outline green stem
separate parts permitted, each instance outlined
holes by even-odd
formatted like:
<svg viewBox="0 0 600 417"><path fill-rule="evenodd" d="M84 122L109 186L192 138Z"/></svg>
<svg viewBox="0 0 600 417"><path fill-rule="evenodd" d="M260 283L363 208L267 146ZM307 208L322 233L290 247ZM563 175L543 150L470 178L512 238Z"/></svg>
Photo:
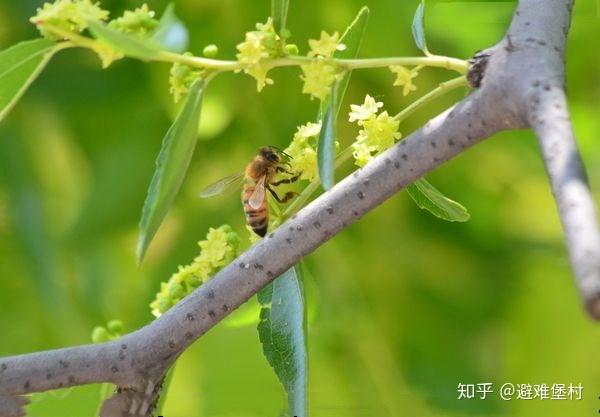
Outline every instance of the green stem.
<svg viewBox="0 0 600 417"><path fill-rule="evenodd" d="M401 122L422 107L428 103L454 89L461 87L468 86L468 82L465 76L461 76L439 84L437 87L421 97L394 116L397 121Z"/></svg>
<svg viewBox="0 0 600 417"><path fill-rule="evenodd" d="M411 115L416 111L431 101L441 96L454 89L468 85L465 75L445 82L440 83L439 86L423 96L394 116L398 121L402 121ZM284 212L282 217L282 221L292 216L303 207L306 202L318 189L321 183L319 179L315 179L310 183L294 201L290 204ZM336 169L349 159L352 155L352 147L347 147L336 157L335 164Z"/></svg>

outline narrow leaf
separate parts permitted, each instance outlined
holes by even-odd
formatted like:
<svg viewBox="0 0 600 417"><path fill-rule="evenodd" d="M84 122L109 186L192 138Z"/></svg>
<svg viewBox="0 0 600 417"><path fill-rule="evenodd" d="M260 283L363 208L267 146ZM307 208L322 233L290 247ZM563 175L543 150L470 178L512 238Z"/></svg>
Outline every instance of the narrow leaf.
<svg viewBox="0 0 600 417"><path fill-rule="evenodd" d="M340 39L340 43L344 45L346 49L334 51L334 57L340 59L353 59L357 57L359 52L366 29L370 12L368 7L364 6L359 11L353 22L349 25ZM351 76L351 71L348 71L343 78L338 89L338 94L337 101L338 107L336 110L336 115L339 111Z"/></svg>
<svg viewBox="0 0 600 417"><path fill-rule="evenodd" d="M157 56L160 52L160 44L148 39L144 40L134 36L123 33L97 21L88 22L90 32L95 38L107 44L116 50L130 57L137 58L143 60L149 60Z"/></svg>
<svg viewBox="0 0 600 417"><path fill-rule="evenodd" d="M288 399L288 416L307 417L307 377L308 373L306 328L305 323L305 299L300 264L297 264L266 287L257 295L262 307L260 321L258 327L259 337L263 347L263 352L286 391Z"/></svg>
<svg viewBox="0 0 600 417"><path fill-rule="evenodd" d="M55 52L59 50L60 46L51 41L44 39L33 40L22 42L0 52L0 121L4 118L24 93L32 82L37 78Z"/></svg>
<svg viewBox="0 0 600 417"><path fill-rule="evenodd" d="M339 85L339 80L333 83L331 92L326 100L321 103L321 115L323 115L321 129L318 141L317 154L319 177L324 189L327 190L334 186L335 180L334 175L335 165L335 140L337 112L337 93Z"/></svg>
<svg viewBox="0 0 600 417"><path fill-rule="evenodd" d="M169 130L164 138L161 150L156 161L156 167L143 208L137 250L138 263L142 260L147 248L171 205L182 183L194 151L197 140L198 129L204 81L198 79L191 87L181 112Z"/></svg>
<svg viewBox="0 0 600 417"><path fill-rule="evenodd" d="M173 3L170 3L165 10L156 29L150 38L151 41L155 42L163 47L163 49L178 53L182 53L187 50L189 41L189 34L187 28L180 19L175 15Z"/></svg>
<svg viewBox="0 0 600 417"><path fill-rule="evenodd" d="M334 172L335 168L334 164L335 158L335 125L348 84L350 79L351 71L347 71L341 80L337 81L332 87L332 91L328 98L322 102L320 107L319 118L322 122L322 126L318 143L317 155L320 180L325 190L329 189L335 184ZM335 51L334 57L341 59L352 59L357 57L367 25L370 10L366 7L362 7L353 22L349 25L340 39L340 43L344 45L344 49Z"/></svg>
<svg viewBox="0 0 600 417"><path fill-rule="evenodd" d="M469 220L470 215L466 208L459 203L450 199L444 195L427 181L423 177L407 187L407 191L418 207L427 210L436 217L453 222L465 222Z"/></svg>
<svg viewBox="0 0 600 417"><path fill-rule="evenodd" d="M277 33L281 34L281 31L286 28L286 22L289 5L289 0L271 0L271 15L273 19L273 24L275 29Z"/></svg>
<svg viewBox="0 0 600 417"><path fill-rule="evenodd" d="M427 55L429 55L429 52L427 48L424 27L424 12L425 4L424 0L421 0L416 10L413 18L412 27L412 32L415 43L417 47Z"/></svg>

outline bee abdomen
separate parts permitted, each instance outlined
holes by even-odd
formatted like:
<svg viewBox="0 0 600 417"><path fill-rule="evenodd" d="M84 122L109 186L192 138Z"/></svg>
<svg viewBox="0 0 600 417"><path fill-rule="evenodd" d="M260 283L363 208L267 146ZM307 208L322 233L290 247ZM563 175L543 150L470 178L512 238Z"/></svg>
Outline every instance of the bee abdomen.
<svg viewBox="0 0 600 417"><path fill-rule="evenodd" d="M267 201L265 199L259 208L254 208L250 206L248 201L254 190L254 186L249 185L244 188L242 195L242 200L247 223L258 236L265 237L268 227L269 214Z"/></svg>

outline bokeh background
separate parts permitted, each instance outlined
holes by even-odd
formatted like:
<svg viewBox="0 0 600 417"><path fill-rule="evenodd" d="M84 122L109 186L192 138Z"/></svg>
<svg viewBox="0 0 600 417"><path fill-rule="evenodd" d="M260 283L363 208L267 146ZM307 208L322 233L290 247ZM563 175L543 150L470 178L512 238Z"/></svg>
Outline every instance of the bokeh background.
<svg viewBox="0 0 600 417"><path fill-rule="evenodd" d="M442 191L467 206L473 218L465 224L446 223L417 208L405 193L400 193L309 256L305 261L310 309L310 410L316 417L402 416L597 416L600 391L599 326L586 317L578 301L555 208L534 137L528 132L509 132L490 139L443 166L428 177ZM59 53L0 127L0 356L87 343L93 327L120 317L129 332L153 320L148 306L159 286L181 264L187 264L197 253L196 243L213 226L228 223L245 236L241 207L236 193L204 201L198 198L199 190L209 182L241 169L259 147L268 143L285 147L298 125L314 119L317 103L302 95L298 69L280 69L271 73L276 83L257 95L254 81L245 75L223 74L209 86L203 110L200 141L184 185L140 269L136 266L134 253L138 220L161 140L176 112L168 91L168 65L123 60L102 71L97 57L86 51L70 50ZM233 320L218 326L194 344L178 362L163 415L170 417L258 417L279 415L285 401L279 383L262 355L255 327L256 301L250 302ZM370 6L371 16L361 56L417 55L409 30L416 1L372 0L291 1L288 27L303 52L309 37L317 37L321 29L342 32L363 4ZM598 4L590 0L576 2L567 53L568 91L573 121L593 190L600 190L600 155L597 144L600 127L600 58L596 46L600 33ZM437 53L465 58L499 40L506 30L515 2L431 2L425 15L430 49ZM245 32L269 15L269 2L236 0L176 0L176 10L191 30L190 50L198 54L206 44L218 43L221 58L232 58ZM583 383L583 401L500 401L496 395L486 400L456 401L458 383L506 383ZM434 69L420 72L417 92L405 99L393 83L393 74L384 69L354 72L344 107L362 101L366 92L378 98L394 113L452 74ZM82 417L95 415L100 387L90 386L53 394L35 396L30 416ZM0 0L0 49L37 35L28 19L43 2ZM465 94L455 91L406 121L400 129L406 135ZM115 14L142 4L137 1L106 0L102 4ZM357 133L342 117L339 141L348 145ZM167 5L163 1L147 1L159 13Z"/></svg>

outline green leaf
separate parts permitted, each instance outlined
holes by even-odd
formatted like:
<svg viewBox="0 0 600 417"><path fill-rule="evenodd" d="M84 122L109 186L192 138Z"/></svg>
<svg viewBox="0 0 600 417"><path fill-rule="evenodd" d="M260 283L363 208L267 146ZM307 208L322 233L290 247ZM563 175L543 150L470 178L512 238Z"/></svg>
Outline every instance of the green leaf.
<svg viewBox="0 0 600 417"><path fill-rule="evenodd" d="M364 6L359 11L353 22L349 25L340 39L340 43L345 44L345 49L336 51L334 53L334 57L340 59L353 59L357 57L359 52L366 29L370 12L368 7ZM343 78L338 89L337 104L336 115L339 111L351 76L351 71L348 71Z"/></svg>
<svg viewBox="0 0 600 417"><path fill-rule="evenodd" d="M144 40L134 36L123 33L100 22L95 21L88 22L90 32L96 39L105 43L111 47L127 56L144 60L149 60L154 58L161 52L160 44L149 39Z"/></svg>
<svg viewBox="0 0 600 417"><path fill-rule="evenodd" d="M465 222L469 220L470 215L466 208L459 203L450 199L444 195L423 178L422 178L407 187L408 194L420 208L427 210L435 216L444 220L455 222Z"/></svg>
<svg viewBox="0 0 600 417"><path fill-rule="evenodd" d="M143 258L146 250L172 203L183 181L196 145L202 97L204 86L204 81L200 79L192 85L179 115L164 137L162 147L156 161L156 167L143 208L137 250L137 258L139 263Z"/></svg>
<svg viewBox="0 0 600 417"><path fill-rule="evenodd" d="M412 32L415 43L417 47L427 55L429 55L429 52L427 48L424 27L424 12L425 4L424 0L421 0L416 10L413 18L412 27Z"/></svg>
<svg viewBox="0 0 600 417"><path fill-rule="evenodd" d="M187 28L180 19L175 15L173 3L170 3L165 10L160 20L158 25L150 38L151 41L160 45L167 50L178 53L182 53L187 50L189 41L189 34Z"/></svg>
<svg viewBox="0 0 600 417"><path fill-rule="evenodd" d="M24 93L32 82L37 78L55 52L56 52L62 47L51 41L46 39L38 39L22 42L0 52L0 121L4 118Z"/></svg>
<svg viewBox="0 0 600 417"><path fill-rule="evenodd" d="M259 292L258 299L262 306L258 331L264 354L285 389L288 399L288 416L307 417L307 377L308 373L307 346L307 339L305 321L305 298L300 264L297 264Z"/></svg>
<svg viewBox="0 0 600 417"><path fill-rule="evenodd" d="M275 29L277 33L281 34L281 31L286 28L286 21L289 5L289 0L271 0L271 15L273 19L273 24Z"/></svg>
<svg viewBox="0 0 600 417"><path fill-rule="evenodd" d="M324 189L327 190L334 186L335 180L334 176L335 164L335 140L336 122L350 78L351 70L342 76L344 77L332 85L332 91L328 98L320 104L319 118L322 122L322 128L319 136L317 152L318 160L319 176ZM352 59L357 57L367 25L369 14L369 8L363 7L359 11L356 17L353 21L347 28L339 41L345 45L345 49L336 51L333 57L341 59Z"/></svg>
<svg viewBox="0 0 600 417"><path fill-rule="evenodd" d="M337 94L339 81L335 81L328 99L321 103L322 126L319 136L317 150L317 157L319 177L324 189L327 190L334 186L335 180L334 174L335 166L335 146L337 98Z"/></svg>

